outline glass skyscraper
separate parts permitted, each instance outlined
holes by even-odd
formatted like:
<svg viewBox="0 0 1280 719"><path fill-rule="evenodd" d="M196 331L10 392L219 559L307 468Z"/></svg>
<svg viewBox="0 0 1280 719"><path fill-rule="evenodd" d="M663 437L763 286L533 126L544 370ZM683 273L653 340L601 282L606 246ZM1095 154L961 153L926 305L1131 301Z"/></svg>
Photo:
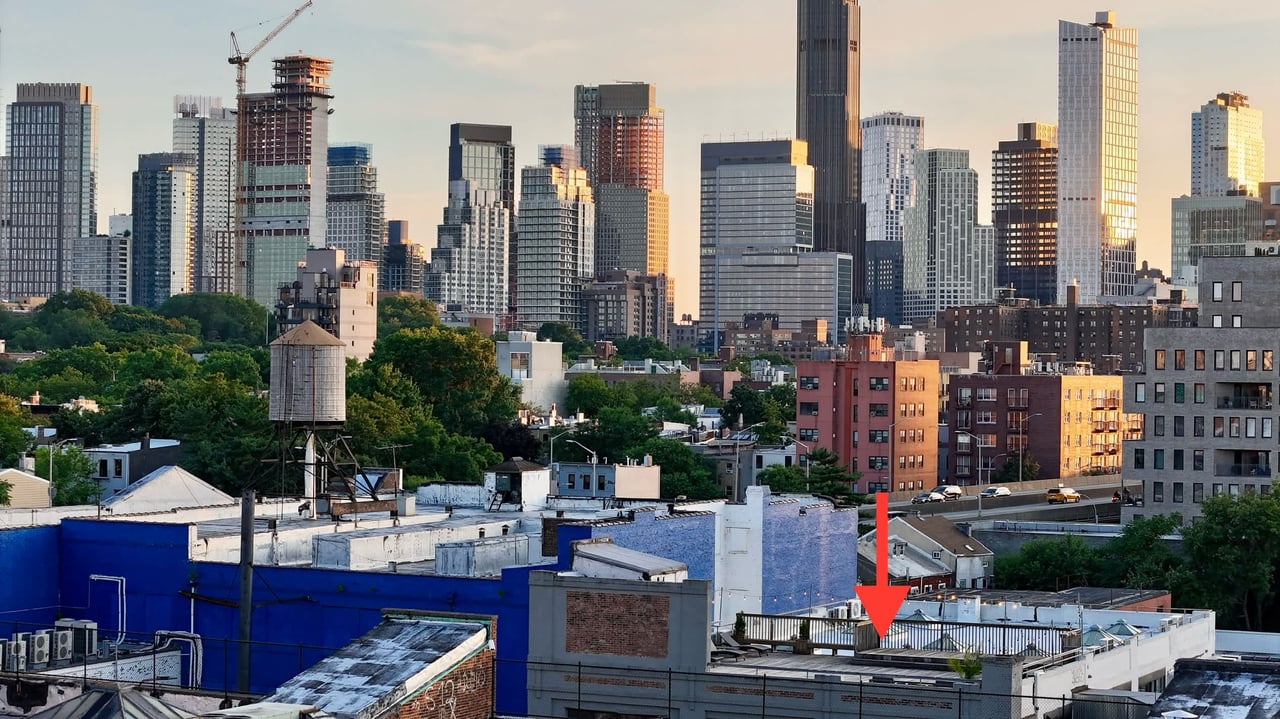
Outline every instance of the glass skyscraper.
<svg viewBox="0 0 1280 719"><path fill-rule="evenodd" d="M384 217L384 195L377 190L377 169L372 164L372 146L363 142L328 147L327 221L326 246L344 250L346 260L379 262L384 243L386 228Z"/></svg>
<svg viewBox="0 0 1280 719"><path fill-rule="evenodd" d="M595 209L586 170L580 167L572 147L554 146L542 148L542 165L523 168L517 225L521 240L518 251L517 276L520 298L517 308L517 320L522 327L535 331L545 322L564 322L585 335L585 316L581 299L583 287L595 276Z"/></svg>
<svg viewBox="0 0 1280 719"><path fill-rule="evenodd" d="M173 152L192 156L195 162L196 180L194 203L194 220L196 228L195 261L195 291L231 293L235 291L235 210L236 118L230 109L221 107L219 98L192 96L174 97Z"/></svg>
<svg viewBox="0 0 1280 719"><path fill-rule="evenodd" d="M132 211L133 227L130 256L132 304L147 307L156 307L171 296L193 292L197 273L196 254L197 227L196 218L197 157L185 154L158 153L140 155L132 180Z"/></svg>
<svg viewBox="0 0 1280 719"><path fill-rule="evenodd" d="M1259 184L1264 180L1265 164L1265 144L1262 128L1263 113L1260 109L1249 107L1247 96L1237 92L1226 92L1217 95L1192 115L1191 133L1192 137L1191 192L1192 196L1220 196L1237 193L1257 197L1259 193Z"/></svg>
<svg viewBox="0 0 1280 719"><path fill-rule="evenodd" d="M1079 304L1095 304L1100 296L1132 295L1135 278L1137 223L1137 118L1138 30L1115 26L1114 12L1102 11L1091 25L1060 20L1058 37L1059 69L1058 142L1059 146L1057 272L1057 302L1065 305L1069 286L1079 284Z"/></svg>
<svg viewBox="0 0 1280 719"><path fill-rule="evenodd" d="M1016 297L1033 299L1043 305L1055 304L1057 297L1056 245L1058 233L1057 201L1058 179L1058 155L1056 127L1051 123L1019 123L1017 140L1001 141L992 156L992 218L996 234L996 284L1001 288L1014 287Z"/></svg>
<svg viewBox="0 0 1280 719"><path fill-rule="evenodd" d="M0 257L0 288L6 298L44 297L73 288L73 256L79 239L97 234L97 108L92 102L92 89L86 85L70 83L48 84L18 84L14 102L9 105L7 123L7 157L0 222L5 226Z"/></svg>
<svg viewBox="0 0 1280 719"><path fill-rule="evenodd" d="M914 202L915 186L914 159L921 145L924 121L922 117L906 115L899 112L888 112L862 119L861 190L866 216L866 279L865 297L869 305L870 317L881 317L894 326L902 321L902 243L904 235L904 211Z"/></svg>

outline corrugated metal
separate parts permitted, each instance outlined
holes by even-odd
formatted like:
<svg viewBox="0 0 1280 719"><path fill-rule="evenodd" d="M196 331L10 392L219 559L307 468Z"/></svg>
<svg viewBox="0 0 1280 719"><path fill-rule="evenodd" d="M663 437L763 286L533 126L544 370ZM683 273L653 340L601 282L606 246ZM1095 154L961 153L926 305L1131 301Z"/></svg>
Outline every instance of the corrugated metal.
<svg viewBox="0 0 1280 719"><path fill-rule="evenodd" d="M87 693L46 710L31 715L30 719L186 719L194 715L164 702L145 693L131 690L93 690Z"/></svg>

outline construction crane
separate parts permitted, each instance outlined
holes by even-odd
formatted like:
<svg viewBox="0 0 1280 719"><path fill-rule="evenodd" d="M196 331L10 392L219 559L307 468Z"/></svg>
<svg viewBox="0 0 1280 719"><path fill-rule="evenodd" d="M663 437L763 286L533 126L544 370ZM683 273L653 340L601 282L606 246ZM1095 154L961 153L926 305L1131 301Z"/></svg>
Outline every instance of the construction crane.
<svg viewBox="0 0 1280 719"><path fill-rule="evenodd" d="M246 69L250 60L313 4L313 0L306 0L247 52L241 52L235 31L230 31L231 54L227 61L236 67L236 164L235 171L238 185L245 186L244 180L241 176L247 157L248 124L249 120L246 115ZM233 231L233 247L238 260L243 214L240 189L236 188L235 213ZM233 291L240 291L234 276L231 280Z"/></svg>

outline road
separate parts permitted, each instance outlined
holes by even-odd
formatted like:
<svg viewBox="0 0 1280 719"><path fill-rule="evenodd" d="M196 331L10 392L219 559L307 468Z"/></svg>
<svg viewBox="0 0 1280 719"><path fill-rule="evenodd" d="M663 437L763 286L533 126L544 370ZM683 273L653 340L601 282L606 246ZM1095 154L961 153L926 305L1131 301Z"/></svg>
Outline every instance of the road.
<svg viewBox="0 0 1280 719"><path fill-rule="evenodd" d="M1046 503L1044 490L1021 491L1005 497L981 499L981 508L974 487L965 487L966 492L974 492L956 500L913 505L908 502L897 502L889 504L891 510L918 512L923 515L942 515L954 520L964 520L980 518L1033 519L1037 515L1052 514L1054 519L1084 519L1093 520L1096 508L1098 519L1103 520L1119 517L1118 506L1111 501L1112 495L1120 489L1120 483L1111 485L1091 487L1081 492L1082 502L1064 505ZM864 508L863 513L870 516L868 508Z"/></svg>

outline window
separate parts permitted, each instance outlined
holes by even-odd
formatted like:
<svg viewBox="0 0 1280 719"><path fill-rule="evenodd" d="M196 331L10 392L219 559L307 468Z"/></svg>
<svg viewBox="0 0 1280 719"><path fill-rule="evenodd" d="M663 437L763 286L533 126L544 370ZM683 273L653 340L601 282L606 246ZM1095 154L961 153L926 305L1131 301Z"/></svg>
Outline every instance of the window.
<svg viewBox="0 0 1280 719"><path fill-rule="evenodd" d="M1180 449L1173 449L1173 470L1177 471L1185 469L1184 462L1184 450Z"/></svg>
<svg viewBox="0 0 1280 719"><path fill-rule="evenodd" d="M1154 352L1154 368L1157 370L1162 370L1166 369L1166 350L1162 349L1156 349Z"/></svg>
<svg viewBox="0 0 1280 719"><path fill-rule="evenodd" d="M798 388L802 390L816 390L820 388L819 378L814 376L799 377Z"/></svg>
<svg viewBox="0 0 1280 719"><path fill-rule="evenodd" d="M1223 327L1222 320L1223 322L1223 316L1220 314L1213 314L1212 317L1211 326L1215 328L1219 328Z"/></svg>
<svg viewBox="0 0 1280 719"><path fill-rule="evenodd" d="M989 401L993 402L997 400L996 393L996 389L993 387L986 387L982 388L978 388L977 395L977 401Z"/></svg>
<svg viewBox="0 0 1280 719"><path fill-rule="evenodd" d="M1253 417L1247 417L1245 420L1245 434L1246 438L1257 438L1257 418Z"/></svg>
<svg viewBox="0 0 1280 719"><path fill-rule="evenodd" d="M873 417L889 417L889 405L885 403L872 403L869 406L868 416Z"/></svg>
<svg viewBox="0 0 1280 719"><path fill-rule="evenodd" d="M885 377L872 377L870 380L869 389L876 391L887 391L889 388L889 378Z"/></svg>
<svg viewBox="0 0 1280 719"><path fill-rule="evenodd" d="M1172 482L1172 501L1175 503L1184 503L1184 482Z"/></svg>
<svg viewBox="0 0 1280 719"><path fill-rule="evenodd" d="M1160 470L1165 468L1164 458L1165 450L1163 449L1153 449L1153 469Z"/></svg>
<svg viewBox="0 0 1280 719"><path fill-rule="evenodd" d="M1230 350L1230 370L1241 370L1241 350Z"/></svg>
<svg viewBox="0 0 1280 719"><path fill-rule="evenodd" d="M1217 302L1221 302L1223 299L1223 283L1219 281L1212 282L1212 301Z"/></svg>
<svg viewBox="0 0 1280 719"><path fill-rule="evenodd" d="M1135 448L1133 451L1133 469L1145 469L1145 448Z"/></svg>
<svg viewBox="0 0 1280 719"><path fill-rule="evenodd" d="M868 458L868 468L872 470L884 470L889 468L889 458L886 456L872 456Z"/></svg>
<svg viewBox="0 0 1280 719"><path fill-rule="evenodd" d="M1146 382L1139 382L1134 385L1134 394L1135 402L1140 403L1146 403Z"/></svg>
<svg viewBox="0 0 1280 719"><path fill-rule="evenodd" d="M1273 435L1273 418L1269 417L1264 417L1261 424L1262 430L1262 438L1271 438Z"/></svg>
<svg viewBox="0 0 1280 719"><path fill-rule="evenodd" d="M1273 359L1273 350L1262 350L1262 371L1273 371L1274 364Z"/></svg>
<svg viewBox="0 0 1280 719"><path fill-rule="evenodd" d="M1154 393L1153 401L1157 403L1165 403L1166 388L1166 384L1162 382L1158 382L1153 384L1153 395Z"/></svg>
<svg viewBox="0 0 1280 719"><path fill-rule="evenodd" d="M1225 437L1225 418L1220 416L1215 416L1213 419L1213 437L1218 438Z"/></svg>
<svg viewBox="0 0 1280 719"><path fill-rule="evenodd" d="M1228 492L1229 496L1234 497L1240 497L1240 484L1228 484Z"/></svg>
<svg viewBox="0 0 1280 719"><path fill-rule="evenodd" d="M606 488L606 476L602 474L597 476L597 491L604 491Z"/></svg>
<svg viewBox="0 0 1280 719"><path fill-rule="evenodd" d="M818 437L818 430L815 428L802 428L798 430L799 438L802 441L817 441Z"/></svg>
<svg viewBox="0 0 1280 719"><path fill-rule="evenodd" d="M576 473L569 473L567 477L567 489L576 489Z"/></svg>
<svg viewBox="0 0 1280 719"><path fill-rule="evenodd" d="M1194 350L1194 369L1199 370L1205 370L1205 350Z"/></svg>
<svg viewBox="0 0 1280 719"><path fill-rule="evenodd" d="M1185 350L1178 349L1174 351L1174 370L1185 370Z"/></svg>
<svg viewBox="0 0 1280 719"><path fill-rule="evenodd" d="M1185 436L1185 416L1181 415L1175 415L1173 418L1173 436L1177 437L1181 437Z"/></svg>
<svg viewBox="0 0 1280 719"><path fill-rule="evenodd" d="M1203 437L1205 429L1204 416L1193 416L1193 437Z"/></svg>
<svg viewBox="0 0 1280 719"><path fill-rule="evenodd" d="M1242 327L1242 315L1232 315L1232 328L1238 328Z"/></svg>
<svg viewBox="0 0 1280 719"><path fill-rule="evenodd" d="M800 402L798 405L798 412L800 415L819 416L819 402Z"/></svg>
<svg viewBox="0 0 1280 719"><path fill-rule="evenodd" d="M1238 302L1242 301L1242 281L1233 281L1231 285L1231 300L1234 302Z"/></svg>
<svg viewBox="0 0 1280 719"><path fill-rule="evenodd" d="M907 403L900 403L899 412L900 412L899 416L904 417L908 416L907 413Z"/></svg>
<svg viewBox="0 0 1280 719"><path fill-rule="evenodd" d="M1198 404L1203 404L1205 401L1205 383L1195 383L1193 386L1193 394L1194 402Z"/></svg>
<svg viewBox="0 0 1280 719"><path fill-rule="evenodd" d="M967 410L958 410L956 413L956 417L957 427L961 429L969 429L971 425L971 413Z"/></svg>
<svg viewBox="0 0 1280 719"><path fill-rule="evenodd" d="M979 410L976 414L976 420L977 424L996 424L995 415L994 411L988 410Z"/></svg>
<svg viewBox="0 0 1280 719"><path fill-rule="evenodd" d="M1226 359L1226 354L1225 350L1214 350L1214 370L1225 370L1226 366L1225 357Z"/></svg>
<svg viewBox="0 0 1280 719"><path fill-rule="evenodd" d="M1204 498L1204 487L1203 483L1192 483L1192 503L1201 503Z"/></svg>
<svg viewBox="0 0 1280 719"><path fill-rule="evenodd" d="M1163 503L1164 499L1164 481L1152 481L1152 501L1159 503Z"/></svg>
<svg viewBox="0 0 1280 719"><path fill-rule="evenodd" d="M871 430L868 432L869 436L869 441L873 443L889 443L889 430Z"/></svg>
<svg viewBox="0 0 1280 719"><path fill-rule="evenodd" d="M1224 485L1221 483L1212 483L1212 496L1220 496L1224 493L1223 490Z"/></svg>
<svg viewBox="0 0 1280 719"><path fill-rule="evenodd" d="M1192 467L1193 471L1204 471L1204 450L1193 450L1193 460Z"/></svg>
<svg viewBox="0 0 1280 719"><path fill-rule="evenodd" d="M113 477L123 477L123 459L113 459Z"/></svg>
<svg viewBox="0 0 1280 719"><path fill-rule="evenodd" d="M1165 429L1166 419L1164 415L1155 415L1153 418L1153 432L1154 436L1160 437L1165 435Z"/></svg>
<svg viewBox="0 0 1280 719"><path fill-rule="evenodd" d="M1185 384L1181 382L1174 383L1174 403L1180 404L1185 402Z"/></svg>
<svg viewBox="0 0 1280 719"><path fill-rule="evenodd" d="M1257 371L1257 350L1246 350L1245 369L1248 371Z"/></svg>
<svg viewBox="0 0 1280 719"><path fill-rule="evenodd" d="M1232 438L1240 438L1240 417L1230 417L1228 420L1228 436Z"/></svg>

